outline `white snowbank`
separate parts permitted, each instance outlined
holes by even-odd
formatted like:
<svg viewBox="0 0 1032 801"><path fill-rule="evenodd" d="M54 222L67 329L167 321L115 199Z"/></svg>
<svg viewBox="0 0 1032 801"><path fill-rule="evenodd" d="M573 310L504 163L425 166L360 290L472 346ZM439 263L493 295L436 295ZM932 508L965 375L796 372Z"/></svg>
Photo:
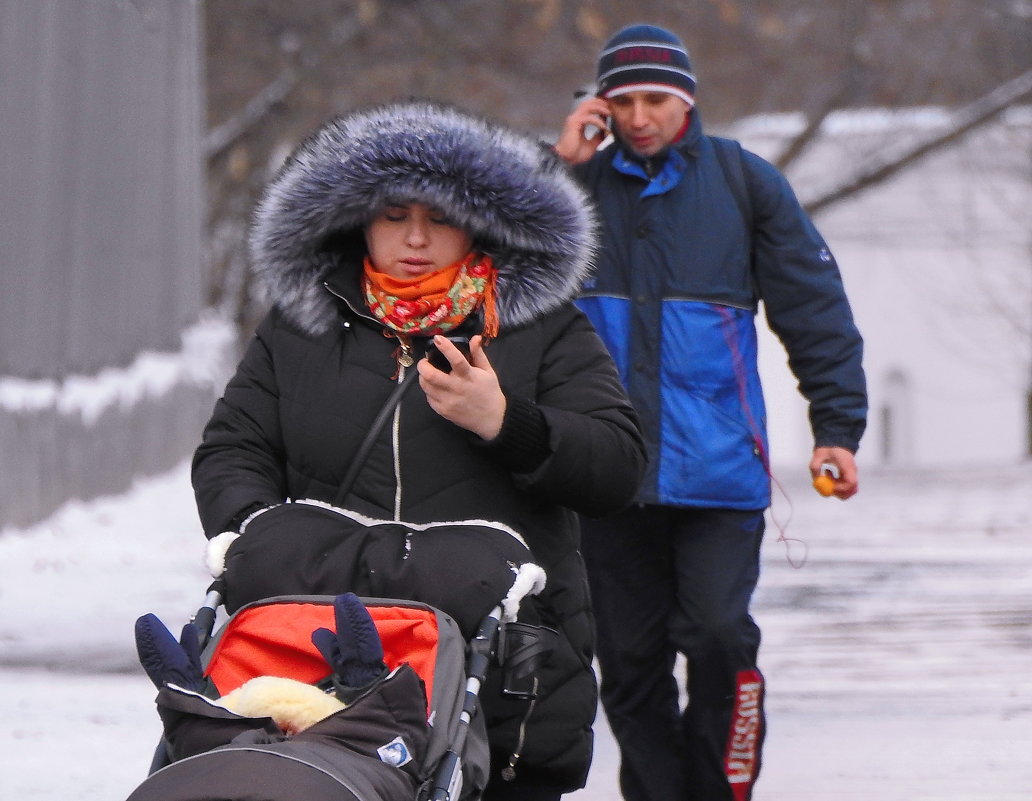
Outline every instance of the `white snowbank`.
<svg viewBox="0 0 1032 801"><path fill-rule="evenodd" d="M177 352L142 351L128 367L109 367L91 375L71 375L61 380L29 380L11 376L0 376L0 412L40 412L52 409L65 416L78 416L87 424L92 424L110 407L130 408L146 397L161 397L180 384L220 387L227 375L227 359L232 351L234 334L232 325L224 319L214 316L206 316L181 333L181 349Z"/></svg>

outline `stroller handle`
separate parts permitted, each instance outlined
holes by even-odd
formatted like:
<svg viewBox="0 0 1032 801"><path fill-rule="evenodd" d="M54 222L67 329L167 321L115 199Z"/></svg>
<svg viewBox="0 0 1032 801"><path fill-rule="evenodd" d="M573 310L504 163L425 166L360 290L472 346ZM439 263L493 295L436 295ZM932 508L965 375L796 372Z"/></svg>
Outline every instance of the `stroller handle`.
<svg viewBox="0 0 1032 801"><path fill-rule="evenodd" d="M458 713L458 727L453 744L439 763L429 801L456 801L461 793L462 783L462 763L461 758L472 720L477 711L477 699L493 657L499 623L503 613L501 606L495 606L483 619L476 635L471 642L467 662L467 682L463 704Z"/></svg>
<svg viewBox="0 0 1032 801"><path fill-rule="evenodd" d="M208 588L202 605L190 620L197 628L198 646L203 649L211 638L213 632L218 609L222 603L225 591L225 581L219 577Z"/></svg>

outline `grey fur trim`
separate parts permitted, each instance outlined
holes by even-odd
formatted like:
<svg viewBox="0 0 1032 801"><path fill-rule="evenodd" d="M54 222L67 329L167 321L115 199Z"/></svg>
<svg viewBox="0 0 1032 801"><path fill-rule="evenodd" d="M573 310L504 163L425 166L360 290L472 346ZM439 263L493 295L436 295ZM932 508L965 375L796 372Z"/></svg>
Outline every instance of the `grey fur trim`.
<svg viewBox="0 0 1032 801"><path fill-rule="evenodd" d="M336 306L322 283L341 262L340 252L326 247L331 237L358 232L371 217L391 201L419 201L435 206L457 225L469 231L480 246L492 256L499 271L498 310L501 328L523 324L573 299L590 271L596 245L596 221L588 196L567 173L564 166L533 139L449 107L421 102L389 105L343 116L329 122L300 144L267 187L255 211L249 241L252 264L274 304L304 331L317 335L330 329L336 317Z"/></svg>

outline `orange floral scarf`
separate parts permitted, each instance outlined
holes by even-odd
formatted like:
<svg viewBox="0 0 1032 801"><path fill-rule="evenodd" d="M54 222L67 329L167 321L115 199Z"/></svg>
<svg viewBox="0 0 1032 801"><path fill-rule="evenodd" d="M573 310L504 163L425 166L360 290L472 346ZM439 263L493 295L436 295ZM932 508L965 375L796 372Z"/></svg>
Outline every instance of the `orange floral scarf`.
<svg viewBox="0 0 1032 801"><path fill-rule="evenodd" d="M480 305L484 308L484 338L494 338L498 328L495 304L495 287L497 276L490 255L472 253L455 264L416 279L408 280L395 278L375 270L369 259L365 258L363 286L366 302L375 317L395 332L404 335L434 336L456 328Z"/></svg>

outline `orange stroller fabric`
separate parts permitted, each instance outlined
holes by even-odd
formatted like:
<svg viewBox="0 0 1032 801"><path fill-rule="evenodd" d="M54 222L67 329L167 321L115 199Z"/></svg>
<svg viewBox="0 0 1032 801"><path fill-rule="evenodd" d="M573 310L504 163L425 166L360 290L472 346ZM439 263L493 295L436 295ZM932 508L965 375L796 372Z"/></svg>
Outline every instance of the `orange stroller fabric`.
<svg viewBox="0 0 1032 801"><path fill-rule="evenodd" d="M312 631L322 627L335 630L333 605L289 601L262 605L240 611L228 622L208 661L207 673L221 697L256 676L268 675L286 677L313 684L327 677L331 670L311 640ZM437 655L438 631L435 615L431 610L391 606L368 605L368 609L382 641L385 661L391 670L406 661L425 683L428 704L433 695L433 673Z"/></svg>

